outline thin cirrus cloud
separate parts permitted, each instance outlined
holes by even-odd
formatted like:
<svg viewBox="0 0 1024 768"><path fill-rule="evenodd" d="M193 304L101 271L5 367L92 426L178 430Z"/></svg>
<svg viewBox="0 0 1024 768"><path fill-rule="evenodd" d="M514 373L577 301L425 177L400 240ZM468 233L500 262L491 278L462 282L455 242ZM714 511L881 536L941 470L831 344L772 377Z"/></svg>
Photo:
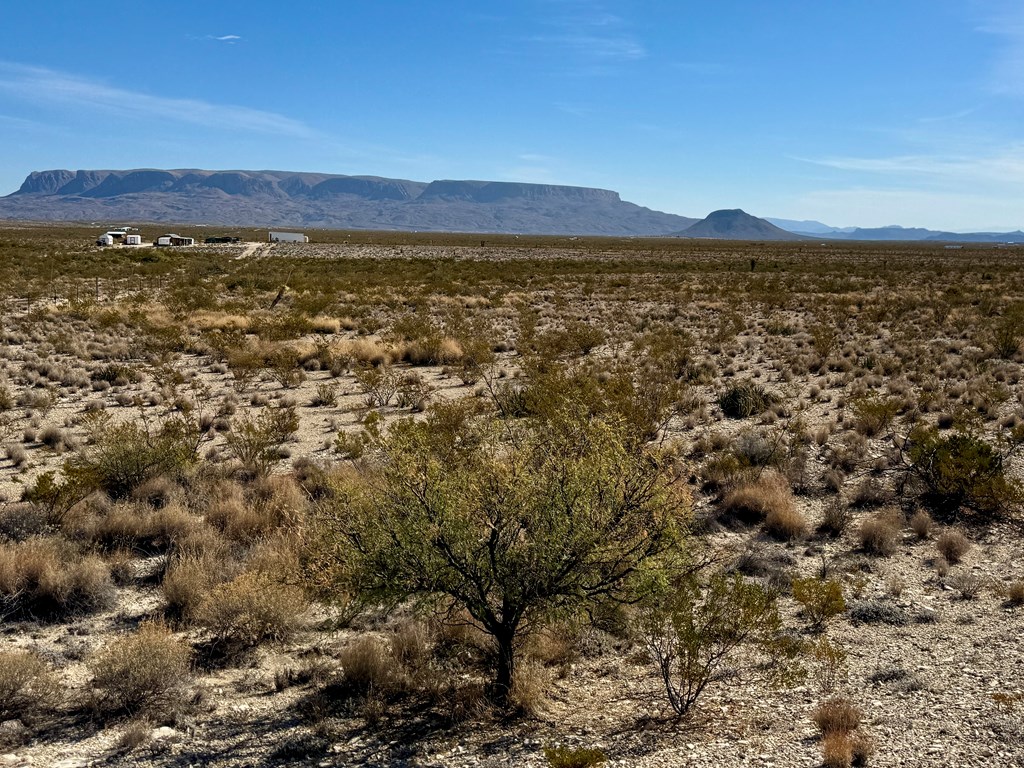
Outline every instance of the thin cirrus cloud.
<svg viewBox="0 0 1024 768"><path fill-rule="evenodd" d="M956 183L970 181L984 181L993 183L1019 185L1024 183L1024 145L1016 144L997 153L985 156L923 155L906 155L880 158L840 157L815 159L796 158L817 165L844 171L861 172L904 177L913 175Z"/></svg>
<svg viewBox="0 0 1024 768"><path fill-rule="evenodd" d="M230 43L234 43L242 39L241 36L230 34L229 35L215 36L207 36L211 39L218 41Z"/></svg>
<svg viewBox="0 0 1024 768"><path fill-rule="evenodd" d="M61 107L87 108L139 119L159 118L217 129L241 130L297 138L316 138L316 132L302 122L276 113L239 106L209 103L198 99L170 98L132 91L74 75L44 68L0 62L0 92L33 103Z"/></svg>

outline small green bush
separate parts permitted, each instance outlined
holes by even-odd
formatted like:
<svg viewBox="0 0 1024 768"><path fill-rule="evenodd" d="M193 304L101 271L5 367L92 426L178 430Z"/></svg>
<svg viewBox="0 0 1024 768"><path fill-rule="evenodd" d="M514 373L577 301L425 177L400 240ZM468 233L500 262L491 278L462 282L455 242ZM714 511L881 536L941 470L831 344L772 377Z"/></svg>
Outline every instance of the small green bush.
<svg viewBox="0 0 1024 768"><path fill-rule="evenodd" d="M765 390L762 386L751 381L732 383L719 398L719 405L725 415L734 419L746 418L761 413L779 401L778 396Z"/></svg>
<svg viewBox="0 0 1024 768"><path fill-rule="evenodd" d="M599 749L581 747L577 748L572 748L564 746L544 747L545 758L552 768L591 768L607 761L607 755Z"/></svg>
<svg viewBox="0 0 1024 768"><path fill-rule="evenodd" d="M829 619L842 613L846 607L841 584L837 581L831 580L826 581L818 578L810 577L794 579L792 585L793 597L802 607L802 613L812 631L819 632L823 630Z"/></svg>

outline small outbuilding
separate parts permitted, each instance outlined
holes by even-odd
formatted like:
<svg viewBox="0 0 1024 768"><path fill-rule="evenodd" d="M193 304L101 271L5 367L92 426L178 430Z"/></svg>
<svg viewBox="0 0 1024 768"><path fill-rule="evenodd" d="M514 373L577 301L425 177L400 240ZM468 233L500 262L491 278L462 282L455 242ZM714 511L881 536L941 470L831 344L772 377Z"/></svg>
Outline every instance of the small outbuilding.
<svg viewBox="0 0 1024 768"><path fill-rule="evenodd" d="M194 246L194 238L181 236L176 234L168 234L157 238L154 244L157 246Z"/></svg>
<svg viewBox="0 0 1024 768"><path fill-rule="evenodd" d="M128 246L142 246L142 239L141 235L135 234L125 234L123 245Z"/></svg>
<svg viewBox="0 0 1024 768"><path fill-rule="evenodd" d="M99 246L112 246L114 243L114 239L112 235L108 233L106 233L97 238L96 243Z"/></svg>
<svg viewBox="0 0 1024 768"><path fill-rule="evenodd" d="M284 242L307 243L309 242L309 238L302 233L282 232L269 231L269 242Z"/></svg>

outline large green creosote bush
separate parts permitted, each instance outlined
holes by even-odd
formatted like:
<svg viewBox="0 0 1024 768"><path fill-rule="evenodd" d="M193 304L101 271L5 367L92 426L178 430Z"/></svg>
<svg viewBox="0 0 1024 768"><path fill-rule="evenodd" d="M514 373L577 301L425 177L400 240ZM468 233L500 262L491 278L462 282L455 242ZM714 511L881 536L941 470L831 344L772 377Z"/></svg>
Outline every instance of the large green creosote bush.
<svg viewBox="0 0 1024 768"><path fill-rule="evenodd" d="M1008 476L1005 471L1007 459L1021 444L1023 436L1014 432L1006 449L1002 450L969 431L957 431L947 435L932 427L918 427L910 434L905 451L910 476L923 484L923 497L932 507L944 512L955 512L963 507L988 515L997 514L1019 506L1024 499L1024 489L1018 481Z"/></svg>
<svg viewBox="0 0 1024 768"><path fill-rule="evenodd" d="M689 510L688 496L674 480L669 459L632 441L618 418L591 415L569 392L552 393L542 417L502 422L465 404L435 405L424 421L401 420L376 445L373 457L354 471L346 488L323 510L320 567L333 559L346 588L371 598L429 597L466 611L479 628L492 637L498 654L492 692L496 701L507 701L515 670L520 639L555 614L576 612L608 600L632 600L652 569L679 555Z"/></svg>
<svg viewBox="0 0 1024 768"><path fill-rule="evenodd" d="M177 477L196 461L202 433L195 421L180 417L167 420L155 427L140 421L127 421L115 424L106 419L97 420L92 426L93 437L90 444L65 462L64 471L67 486L81 490L84 494L94 490L101 490L116 499L127 497L132 491L147 481L162 475Z"/></svg>

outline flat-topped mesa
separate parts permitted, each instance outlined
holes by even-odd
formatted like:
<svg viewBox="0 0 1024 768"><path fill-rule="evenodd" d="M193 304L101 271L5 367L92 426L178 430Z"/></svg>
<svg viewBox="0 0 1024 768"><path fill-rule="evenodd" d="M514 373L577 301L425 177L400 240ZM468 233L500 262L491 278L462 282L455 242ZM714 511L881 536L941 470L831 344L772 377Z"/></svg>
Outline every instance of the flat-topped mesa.
<svg viewBox="0 0 1024 768"><path fill-rule="evenodd" d="M600 202L613 203L621 201L618 192L603 189L569 186L512 182L439 180L430 183L419 197L419 201L438 199L450 201L461 200L483 203L520 199L529 200L559 200L567 202L591 203Z"/></svg>
<svg viewBox="0 0 1024 768"><path fill-rule="evenodd" d="M583 187L501 181L447 180L428 182L373 176L266 170L139 169L119 170L51 170L31 173L18 191L0 198L0 220L48 221L85 221L108 220L279 227L309 227L457 232L631 236L658 236L681 230L695 219L654 211L622 200L616 191Z"/></svg>

